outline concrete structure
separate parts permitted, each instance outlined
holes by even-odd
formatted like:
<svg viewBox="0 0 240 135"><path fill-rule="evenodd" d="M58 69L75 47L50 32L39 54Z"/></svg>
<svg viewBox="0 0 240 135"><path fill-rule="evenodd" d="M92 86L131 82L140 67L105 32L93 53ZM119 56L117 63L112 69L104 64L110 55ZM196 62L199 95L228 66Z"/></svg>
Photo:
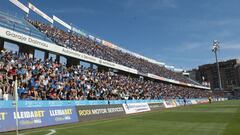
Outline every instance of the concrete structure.
<svg viewBox="0 0 240 135"><path fill-rule="evenodd" d="M240 60L238 59L234 59L226 61L220 62L219 61L220 70L222 85L224 90L230 91L238 87L240 87ZM216 63L212 63L214 64L209 64L203 65L198 67L198 69L194 69L191 71L190 72L190 77L195 80L201 83L206 82L210 82L211 86L211 89L217 89L219 88L218 79L217 68Z"/></svg>

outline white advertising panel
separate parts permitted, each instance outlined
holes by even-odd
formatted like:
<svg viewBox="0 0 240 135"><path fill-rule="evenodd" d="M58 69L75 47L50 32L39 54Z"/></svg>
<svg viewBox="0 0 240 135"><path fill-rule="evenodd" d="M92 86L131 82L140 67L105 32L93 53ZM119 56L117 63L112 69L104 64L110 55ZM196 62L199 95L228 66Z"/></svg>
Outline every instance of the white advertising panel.
<svg viewBox="0 0 240 135"><path fill-rule="evenodd" d="M143 112L150 111L150 108L148 104L146 103L130 103L126 104L123 104L124 109L126 114L130 114Z"/></svg>
<svg viewBox="0 0 240 135"><path fill-rule="evenodd" d="M96 42L101 43L102 43L102 40L98 38L96 38Z"/></svg>
<svg viewBox="0 0 240 135"><path fill-rule="evenodd" d="M88 36L91 40L95 40L95 37L91 35L88 35Z"/></svg>
<svg viewBox="0 0 240 135"><path fill-rule="evenodd" d="M25 13L29 14L29 8L28 8L20 2L17 0L9 0L9 1L19 8L23 10Z"/></svg>
<svg viewBox="0 0 240 135"><path fill-rule="evenodd" d="M72 27L72 31L73 31L85 37L87 37L87 34L80 30L74 27Z"/></svg>
<svg viewBox="0 0 240 135"><path fill-rule="evenodd" d="M68 29L71 30L71 26L63 21L57 17L53 15L53 20L57 22Z"/></svg>
<svg viewBox="0 0 240 135"><path fill-rule="evenodd" d="M191 100L192 104L197 104L197 101L194 99Z"/></svg>
<svg viewBox="0 0 240 135"><path fill-rule="evenodd" d="M30 9L40 16L47 20L48 21L52 23L53 23L53 19L40 10L36 7L30 3L28 4L30 5L28 5Z"/></svg>
<svg viewBox="0 0 240 135"><path fill-rule="evenodd" d="M173 100L165 100L163 101L165 108L172 108L177 106L175 101Z"/></svg>

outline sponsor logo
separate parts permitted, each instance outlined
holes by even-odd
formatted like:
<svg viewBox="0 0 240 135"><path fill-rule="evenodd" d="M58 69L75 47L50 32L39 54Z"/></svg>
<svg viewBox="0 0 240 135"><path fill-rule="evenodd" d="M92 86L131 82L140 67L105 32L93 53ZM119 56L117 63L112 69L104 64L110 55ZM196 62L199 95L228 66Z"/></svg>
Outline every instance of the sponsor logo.
<svg viewBox="0 0 240 135"><path fill-rule="evenodd" d="M115 64L104 60L102 60L102 64L110 66L115 67Z"/></svg>
<svg viewBox="0 0 240 135"><path fill-rule="evenodd" d="M24 104L26 107L39 107L43 106L43 102L39 102L29 101L25 101Z"/></svg>
<svg viewBox="0 0 240 135"><path fill-rule="evenodd" d="M35 39L28 37L23 36L25 35L15 33L15 32L6 31L6 35L8 36L22 41L25 42L34 43L32 44L44 47L48 47L48 44L45 43Z"/></svg>
<svg viewBox="0 0 240 135"><path fill-rule="evenodd" d="M69 116L63 116L59 117L55 117L55 121L58 122L69 120L71 120L71 117Z"/></svg>
<svg viewBox="0 0 240 135"><path fill-rule="evenodd" d="M173 105L173 102L171 101L165 101L167 105Z"/></svg>
<svg viewBox="0 0 240 135"><path fill-rule="evenodd" d="M94 109L88 110L90 109L84 110L79 110L78 112L80 116L85 116L94 115L105 114L109 114L113 113L122 112L124 111L122 107L117 107L113 108L106 108L98 109Z"/></svg>
<svg viewBox="0 0 240 135"><path fill-rule="evenodd" d="M6 118L7 113L5 112L0 112L0 121L3 120L7 119Z"/></svg>
<svg viewBox="0 0 240 135"><path fill-rule="evenodd" d="M39 45L44 47L48 47L48 44L42 42L31 38L28 38L28 42L32 43L36 45Z"/></svg>
<svg viewBox="0 0 240 135"><path fill-rule="evenodd" d="M89 61L94 61L95 63L96 59L95 58L90 56L84 55L84 59L91 60Z"/></svg>
<svg viewBox="0 0 240 135"><path fill-rule="evenodd" d="M107 113L107 109L93 109L92 112L92 114L106 114Z"/></svg>
<svg viewBox="0 0 240 135"><path fill-rule="evenodd" d="M164 107L163 104L164 103L149 103L149 106L151 109L162 108Z"/></svg>
<svg viewBox="0 0 240 135"><path fill-rule="evenodd" d="M20 119L19 124L23 126L27 126L37 124L41 124L42 122L42 120L40 119L35 119L33 120L21 120Z"/></svg>
<svg viewBox="0 0 240 135"><path fill-rule="evenodd" d="M6 35L20 40L23 41L27 41L27 38L20 34L17 34L13 32L7 31L6 30Z"/></svg>
<svg viewBox="0 0 240 135"><path fill-rule="evenodd" d="M176 107L177 106L175 101L173 100L164 100L164 102L163 102L165 107L168 108Z"/></svg>
<svg viewBox="0 0 240 135"><path fill-rule="evenodd" d="M137 113L141 112L150 111L150 108L148 104L146 103L130 103L128 104L123 104L124 109L126 113L126 114Z"/></svg>
<svg viewBox="0 0 240 135"><path fill-rule="evenodd" d="M107 108L107 109L109 113L122 112L124 111L122 107L118 107L116 108Z"/></svg>
<svg viewBox="0 0 240 135"><path fill-rule="evenodd" d="M14 119L19 118L17 119L21 119L36 118L40 118L44 117L44 115L45 111L37 110L39 111L26 111L16 112L18 113L14 112L13 111L14 117Z"/></svg>
<svg viewBox="0 0 240 135"><path fill-rule="evenodd" d="M79 110L78 112L80 116L87 116L92 114L91 110Z"/></svg>
<svg viewBox="0 0 240 135"><path fill-rule="evenodd" d="M58 106L62 106L63 103L62 102L54 101L48 101L48 105L52 107L53 106L57 107Z"/></svg>
<svg viewBox="0 0 240 135"><path fill-rule="evenodd" d="M79 58L83 58L83 57L80 53L67 49L63 48L62 51L64 53L71 54L69 55L74 55L74 56Z"/></svg>
<svg viewBox="0 0 240 135"><path fill-rule="evenodd" d="M58 110L49 110L50 116L58 116L67 115L71 115L73 113L72 110L73 109L60 109Z"/></svg>

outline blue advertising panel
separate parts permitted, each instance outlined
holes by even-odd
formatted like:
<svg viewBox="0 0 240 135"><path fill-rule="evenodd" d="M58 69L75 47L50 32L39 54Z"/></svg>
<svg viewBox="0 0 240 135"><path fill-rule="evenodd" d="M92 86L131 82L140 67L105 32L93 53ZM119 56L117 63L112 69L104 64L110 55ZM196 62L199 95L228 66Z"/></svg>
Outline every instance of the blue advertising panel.
<svg viewBox="0 0 240 135"><path fill-rule="evenodd" d="M10 101L0 101L0 108L12 108L13 106L12 102L13 103L14 102Z"/></svg>
<svg viewBox="0 0 240 135"><path fill-rule="evenodd" d="M177 106L183 106L185 104L183 99L176 99Z"/></svg>
<svg viewBox="0 0 240 135"><path fill-rule="evenodd" d="M58 101L60 100L52 101L54 100L48 101L32 101L34 100L26 101L21 100L18 102L19 108L23 108L44 107L59 107L70 106L72 107L82 105L106 105L110 103L111 104L116 104L133 103L163 103L163 100L108 100L85 100L67 101ZM0 101L0 108L12 108L14 107L13 104L14 101Z"/></svg>
<svg viewBox="0 0 240 135"><path fill-rule="evenodd" d="M16 128L16 118L18 118L19 124L19 129L24 129L40 127L55 125L61 124L78 122L78 118L75 107L54 107L44 108L41 107L37 108L19 108L19 111L16 113L14 108L0 109L0 132L15 130Z"/></svg>
<svg viewBox="0 0 240 135"><path fill-rule="evenodd" d="M187 105L192 105L191 99L187 99L186 102Z"/></svg>
<svg viewBox="0 0 240 135"><path fill-rule="evenodd" d="M4 109L0 109L0 132L8 131L16 129L14 128L16 127L14 123L15 123L15 122L12 115L11 114L13 111L13 109L8 108Z"/></svg>

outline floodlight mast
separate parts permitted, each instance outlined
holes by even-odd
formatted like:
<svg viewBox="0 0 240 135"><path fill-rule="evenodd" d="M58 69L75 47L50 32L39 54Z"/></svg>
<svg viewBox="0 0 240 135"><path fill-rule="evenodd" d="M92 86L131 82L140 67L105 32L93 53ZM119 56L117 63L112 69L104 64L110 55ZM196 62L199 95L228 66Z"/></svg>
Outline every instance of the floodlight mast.
<svg viewBox="0 0 240 135"><path fill-rule="evenodd" d="M213 44L212 52L214 52L216 61L218 75L219 85L219 90L223 90L222 85L222 83L221 78L219 65L217 52L220 50L219 41L215 40L214 39Z"/></svg>

